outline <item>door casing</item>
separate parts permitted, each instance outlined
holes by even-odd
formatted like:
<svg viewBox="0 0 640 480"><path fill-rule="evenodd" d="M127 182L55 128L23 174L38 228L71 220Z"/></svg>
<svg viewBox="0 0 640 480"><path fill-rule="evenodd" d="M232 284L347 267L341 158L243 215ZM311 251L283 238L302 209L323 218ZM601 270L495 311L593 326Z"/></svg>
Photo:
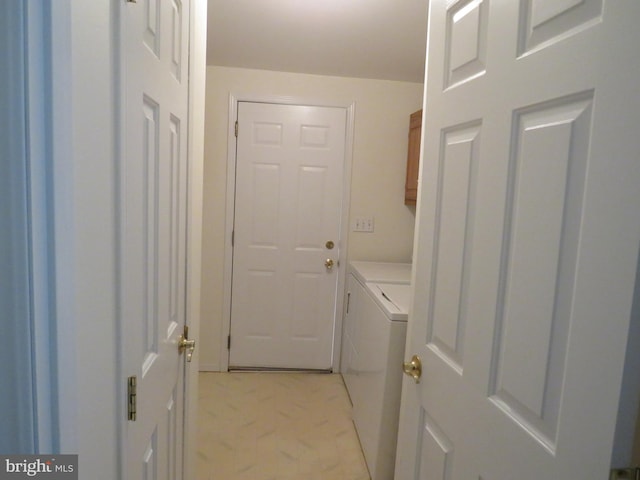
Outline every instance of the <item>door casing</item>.
<svg viewBox="0 0 640 480"><path fill-rule="evenodd" d="M293 105L301 105L344 108L347 114L344 170L343 181L343 197L340 230L343 234L341 239L342 245L338 260L340 267L338 271L338 278L333 345L332 367L335 371L340 361L342 323L343 297L340 293L344 291L346 272L348 244L349 207L353 150L355 102L349 103L287 96L243 95L231 93L229 97L229 101L226 197L224 254L223 299L223 322L220 340L220 371L227 371L229 366L229 351L227 347L227 339L230 333L231 305L231 287L233 255L232 234L234 226L234 211L236 168L236 147L235 124L239 102L251 102Z"/></svg>
<svg viewBox="0 0 640 480"><path fill-rule="evenodd" d="M52 266L51 226L49 220L52 210L49 200L51 181L47 174L51 167L49 102L51 98L46 89L50 76L46 51L41 46L47 44L46 26L50 16L43 4L35 2L6 1L2 4L1 23L6 36L2 46L1 58L11 66L0 74L4 88L0 95L0 103L6 107L3 116L6 126L0 135L0 148L3 152L4 180L1 202L7 207L1 214L4 227L0 241L6 277L15 288L0 292L0 304L4 315L15 320L5 330L7 340L2 357L6 374L1 380L13 383L13 388L0 398L3 408L12 419L5 429L6 448L22 453L55 452L58 448L57 433L54 429L54 400L58 392L51 379L55 352L51 334L54 322L51 296L54 288L49 282Z"/></svg>

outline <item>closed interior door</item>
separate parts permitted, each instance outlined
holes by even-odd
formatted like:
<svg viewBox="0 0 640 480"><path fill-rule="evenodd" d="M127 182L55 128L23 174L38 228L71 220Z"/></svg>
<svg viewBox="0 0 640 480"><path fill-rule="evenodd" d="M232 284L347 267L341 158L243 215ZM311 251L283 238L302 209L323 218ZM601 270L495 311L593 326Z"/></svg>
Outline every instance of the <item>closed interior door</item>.
<svg viewBox="0 0 640 480"><path fill-rule="evenodd" d="M405 358L417 353L423 362L420 384L407 376L404 381L396 479L497 480L608 479L630 319L640 236L640 146L636 127L640 122L638 56L640 2L589 0L457 1L433 0L430 7L427 86L414 281L415 290Z"/></svg>
<svg viewBox="0 0 640 480"><path fill-rule="evenodd" d="M185 325L188 92L189 0L138 0L138 3L123 3L123 113L124 151L120 167L121 273L122 330L124 338L124 371L137 379L136 418L126 422L123 452L126 478L134 480L150 479L175 480L183 478L183 420L185 400L184 381L184 355L180 356L177 344Z"/></svg>
<svg viewBox="0 0 640 480"><path fill-rule="evenodd" d="M346 110L341 108L238 102L238 117L232 290L229 368L248 367L310 369L330 369L332 365L333 332L335 323L338 261L341 245L341 217L346 128Z"/></svg>

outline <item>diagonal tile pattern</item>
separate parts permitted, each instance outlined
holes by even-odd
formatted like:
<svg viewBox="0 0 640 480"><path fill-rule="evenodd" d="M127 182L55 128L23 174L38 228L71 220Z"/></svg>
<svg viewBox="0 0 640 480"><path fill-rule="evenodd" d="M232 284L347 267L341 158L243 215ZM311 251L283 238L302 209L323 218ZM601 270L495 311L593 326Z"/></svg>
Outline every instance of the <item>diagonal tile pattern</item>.
<svg viewBox="0 0 640 480"><path fill-rule="evenodd" d="M223 373L201 372L200 377L198 451L198 480L370 480L367 468L351 418L351 405L340 374L282 373L261 372Z"/></svg>

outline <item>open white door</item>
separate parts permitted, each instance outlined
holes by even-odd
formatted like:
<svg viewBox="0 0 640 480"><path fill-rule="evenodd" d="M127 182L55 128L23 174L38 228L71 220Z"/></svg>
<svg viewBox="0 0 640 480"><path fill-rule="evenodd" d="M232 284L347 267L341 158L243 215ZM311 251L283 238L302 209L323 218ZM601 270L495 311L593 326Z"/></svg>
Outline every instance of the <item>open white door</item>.
<svg viewBox="0 0 640 480"><path fill-rule="evenodd" d="M136 379L136 415L130 416L125 428L123 450L125 478L132 480L145 479L183 479L183 439L185 392L184 385L185 355L179 355L178 344L185 325L186 236L188 168L187 161L188 125L190 1L186 0L138 0L138 3L123 3L122 13L123 29L123 153L120 165L120 265L124 372Z"/></svg>
<svg viewBox="0 0 640 480"><path fill-rule="evenodd" d="M423 363L420 384L405 376L395 479L509 480L608 479L631 312L640 237L640 100L638 60L640 1L536 0L509 1L475 0L434 0L430 2L423 150L414 273L414 294L405 357L417 354Z"/></svg>
<svg viewBox="0 0 640 480"><path fill-rule="evenodd" d="M347 112L346 108L242 102L238 103L238 121L231 317L230 366L308 369L331 369L337 305L338 270L341 246L342 195L345 153Z"/></svg>

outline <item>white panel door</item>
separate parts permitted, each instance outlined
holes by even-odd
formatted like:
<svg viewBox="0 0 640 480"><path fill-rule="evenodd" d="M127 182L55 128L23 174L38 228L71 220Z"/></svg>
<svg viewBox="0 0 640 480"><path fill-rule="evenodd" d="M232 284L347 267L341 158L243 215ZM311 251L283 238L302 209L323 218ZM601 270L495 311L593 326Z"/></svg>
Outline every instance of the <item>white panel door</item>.
<svg viewBox="0 0 640 480"><path fill-rule="evenodd" d="M189 0L138 0L138 3L126 3L123 9L123 96L123 156L120 164L121 276L122 334L124 338L124 371L137 377L137 418L126 423L123 453L125 477L132 480L145 479L173 480L182 478L184 382L184 355L179 357L177 343L185 323L187 155Z"/></svg>
<svg viewBox="0 0 640 480"><path fill-rule="evenodd" d="M346 130L346 109L341 108L238 102L238 124L231 321L230 367L249 367L323 369L331 369L333 334L336 313L337 262L341 245L340 230ZM332 268L325 265L328 259L335 262ZM330 249L326 242L334 242Z"/></svg>
<svg viewBox="0 0 640 480"><path fill-rule="evenodd" d="M420 384L405 376L395 479L509 480L608 479L630 316L640 237L640 136L640 76L638 60L640 2L591 0L575 1L539 0L505 1L483 0L432 0L429 15L429 44L420 193L414 275L415 290L405 357L418 353L423 363Z"/></svg>

